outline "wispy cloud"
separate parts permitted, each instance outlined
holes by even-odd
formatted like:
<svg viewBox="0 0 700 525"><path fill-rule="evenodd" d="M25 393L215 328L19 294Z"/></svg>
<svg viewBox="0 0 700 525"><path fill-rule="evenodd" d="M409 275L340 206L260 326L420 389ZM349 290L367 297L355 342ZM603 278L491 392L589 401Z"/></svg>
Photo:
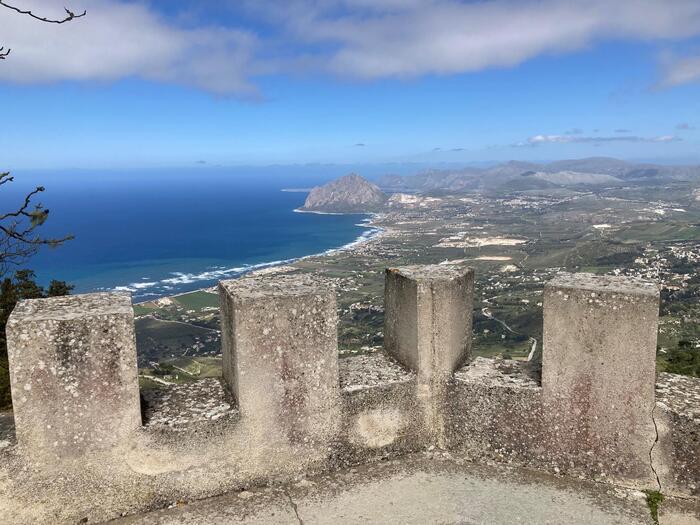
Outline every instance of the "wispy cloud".
<svg viewBox="0 0 700 525"><path fill-rule="evenodd" d="M575 143L588 144L599 144L611 142L655 143L667 143L683 140L675 135L664 135L649 137L644 137L631 135L621 136L582 136L560 135L536 135L529 138L525 141L514 144L517 147L532 147L545 144L570 144Z"/></svg>
<svg viewBox="0 0 700 525"><path fill-rule="evenodd" d="M590 0L583 2L571 2L567 0L498 0L465 3L452 0L380 0L373 2L362 0L328 0L319 2L308 0L291 0L287 13L288 29L298 37L310 42L329 42L337 49L327 55L327 66L336 73L368 78L395 76L412 76L430 73L445 74L477 71L492 67L511 67L541 54L571 52L607 38L640 39L670 39L690 36L700 32L700 3L692 0L677 0L670 6L666 0Z"/></svg>
<svg viewBox="0 0 700 525"><path fill-rule="evenodd" d="M263 75L312 72L363 79L461 73L515 66L540 55L575 52L605 40L680 40L700 34L700 3L696 0L581 0L486 0L478 2L442 0L225 0L230 9L246 14L230 20L259 20L267 29L261 31L222 19L215 25L198 25L189 19L184 26L180 17L165 18L147 0L68 0L66 6L77 11L87 7L89 16L66 26L39 24L6 10L0 10L1 44L13 47L14 56L0 67L0 81L27 83L64 81L109 81L131 77L190 86L218 94L257 96L256 78ZM700 57L671 60L665 67L664 85L671 86L695 80L700 76ZM60 6L47 0L26 0L22 7L60 10Z"/></svg>
<svg viewBox="0 0 700 525"><path fill-rule="evenodd" d="M691 130L695 129L695 127L686 122L687 123L680 123L675 126L675 129L680 130Z"/></svg>
<svg viewBox="0 0 700 525"><path fill-rule="evenodd" d="M632 130L621 128L619 128L614 130L615 133L630 133L631 131Z"/></svg>
<svg viewBox="0 0 700 525"><path fill-rule="evenodd" d="M578 135L583 134L584 131L582 129L578 128L573 128L564 132L565 135Z"/></svg>
<svg viewBox="0 0 700 525"><path fill-rule="evenodd" d="M354 144L354 147L364 147L367 145L364 143L358 143Z"/></svg>
<svg viewBox="0 0 700 525"><path fill-rule="evenodd" d="M663 88L675 87L681 85L700 81L700 55L696 56L676 57L667 55L662 60L662 75L661 79L658 83L658 87Z"/></svg>
<svg viewBox="0 0 700 525"><path fill-rule="evenodd" d="M431 151L436 152L448 152L446 153L452 152L454 153L467 151L467 148L462 147L444 148L440 147L436 147Z"/></svg>

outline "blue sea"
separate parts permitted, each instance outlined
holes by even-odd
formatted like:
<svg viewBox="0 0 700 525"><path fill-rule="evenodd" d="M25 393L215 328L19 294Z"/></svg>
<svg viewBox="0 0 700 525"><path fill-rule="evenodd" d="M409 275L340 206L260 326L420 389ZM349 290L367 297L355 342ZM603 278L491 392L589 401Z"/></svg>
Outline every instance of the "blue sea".
<svg viewBox="0 0 700 525"><path fill-rule="evenodd" d="M2 207L17 202L25 191L36 185L47 187L38 200L50 209L49 221L41 228L43 236L75 235L74 239L55 249L45 248L23 266L34 270L42 284L56 278L73 283L77 293L104 290L129 290L135 301L143 301L211 286L221 279L237 277L253 269L280 264L345 246L371 235L375 231L366 224L367 217L362 215L325 215L294 212L303 203L307 193L281 191L286 188L307 188L343 174L336 169L315 166L311 168L209 168L166 170L117 170L13 171L16 181L2 196Z"/></svg>

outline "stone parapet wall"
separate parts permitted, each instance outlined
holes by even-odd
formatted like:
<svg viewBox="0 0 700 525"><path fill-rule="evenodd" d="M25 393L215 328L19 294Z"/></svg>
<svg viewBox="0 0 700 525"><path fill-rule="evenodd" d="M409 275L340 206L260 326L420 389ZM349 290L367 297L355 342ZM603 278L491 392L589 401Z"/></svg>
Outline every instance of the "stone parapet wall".
<svg viewBox="0 0 700 525"><path fill-rule="evenodd" d="M306 276L221 282L224 378L171 387L138 399L132 313L127 297L117 294L100 294L20 303L8 326L18 443L0 451L0 513L10 523L71 523L87 518L90 522L257 485L275 484L350 465L427 449L445 449L475 461L498 461L627 485L696 497L700 495L700 454L698 450L700 380L664 374L654 379L655 329L658 313L657 288L630 280L564 275L548 285L545 301L545 342L542 384L524 363L470 357L473 271L430 266L387 270L387 352L337 359L335 294L331 288ZM72 436L79 441L57 440L54 436ZM57 371L43 372L40 361Z"/></svg>
<svg viewBox="0 0 700 525"><path fill-rule="evenodd" d="M617 456L607 451L600 453L582 441L578 448L562 447L559 428L552 426L542 388L524 363L497 359L477 358L469 364L456 372L449 404L449 449L461 452L474 461L496 461L519 465L563 475L649 489L662 489L664 493L695 497L700 496L700 419L697 415L698 404L678 403L678 399L700 400L700 379L661 373L656 383L657 395L654 410L649 422L655 430L648 447L637 454L622 449ZM637 462L644 466L640 474L637 470ZM633 459L633 470L629 469L630 455Z"/></svg>

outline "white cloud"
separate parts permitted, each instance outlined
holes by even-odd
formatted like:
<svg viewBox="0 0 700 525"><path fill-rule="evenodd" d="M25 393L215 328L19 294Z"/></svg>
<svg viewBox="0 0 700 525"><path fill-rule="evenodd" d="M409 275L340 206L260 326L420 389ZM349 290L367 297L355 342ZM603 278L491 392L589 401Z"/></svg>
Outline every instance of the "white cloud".
<svg viewBox="0 0 700 525"><path fill-rule="evenodd" d="M325 67L336 74L363 78L400 77L428 74L447 74L477 71L492 67L510 67L544 53L565 53L583 48L603 39L677 39L700 33L700 3L695 0L589 0L495 0L480 2L461 2L454 0L380 0L373 2L362 0L290 0L286 9L275 11L296 40L312 43L326 42L335 48L325 56ZM259 0L255 3L270 8L271 3Z"/></svg>
<svg viewBox="0 0 700 525"><path fill-rule="evenodd" d="M681 141L682 139L674 135L663 135L661 136L653 137L649 139L642 139L642 141L647 141L660 143L673 142Z"/></svg>
<svg viewBox="0 0 700 525"><path fill-rule="evenodd" d="M531 146L536 146L544 144L555 144L590 143L597 144L609 142L633 142L638 143L642 142L651 143L665 143L683 140L675 135L665 135L649 137L644 137L632 135L618 136L585 136L563 135L536 135L528 138L526 141L515 144L516 147Z"/></svg>
<svg viewBox="0 0 700 525"><path fill-rule="evenodd" d="M0 7L1 45L12 48L12 55L0 64L0 80L18 83L40 83L66 80L89 81L110 81L130 77L139 77L155 81L174 82L203 89L219 94L255 95L256 89L249 79L254 70L252 62L256 41L249 33L235 29L214 28L182 29L172 26L144 5L106 0L75 0L67 5L77 11L83 6L89 11L87 16L62 25L45 24ZM57 3L44 0L32 0L21 4L47 16L61 16L63 10L57 8Z"/></svg>
<svg viewBox="0 0 700 525"><path fill-rule="evenodd" d="M227 3L233 12L247 11L241 20L261 19L266 29L259 35L250 28L234 24L184 28L156 13L145 0L70 0L67 6L77 11L87 7L89 16L61 26L43 24L0 8L1 45L13 47L13 58L0 63L0 81L31 83L70 80L111 80L133 77L192 86L220 94L256 95L254 80L257 75L308 72L322 72L344 77L367 79L472 72L495 67L512 67L543 54L559 54L579 50L607 39L657 41L679 40L700 34L700 1L694 0L488 0L473 2L450 0L231 0ZM700 59L679 59L667 67L667 85L676 85L700 77ZM60 14L60 8L54 0L26 0L22 5Z"/></svg>

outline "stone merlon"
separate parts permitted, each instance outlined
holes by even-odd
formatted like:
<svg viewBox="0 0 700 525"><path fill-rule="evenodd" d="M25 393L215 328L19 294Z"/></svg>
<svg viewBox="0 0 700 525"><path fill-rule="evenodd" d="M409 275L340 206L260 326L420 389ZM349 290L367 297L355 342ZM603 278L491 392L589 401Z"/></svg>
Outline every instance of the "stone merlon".
<svg viewBox="0 0 700 525"><path fill-rule="evenodd" d="M656 285L627 277L596 276L588 274L561 274L545 285L544 300L542 386L548 424L556 438L556 447L561 454L576 454L580 451L592 452L598 461L605 462L613 473L631 477L653 479L655 475L649 464L649 453L656 440L656 429L651 415L654 408L655 363L659 308L659 291Z"/></svg>
<svg viewBox="0 0 700 525"><path fill-rule="evenodd" d="M141 425L133 311L129 295L114 293L97 293L77 296L22 301L11 314L6 327L16 432L20 445L32 456L51 456L55 459L81 455L91 448L111 447L125 439Z"/></svg>

